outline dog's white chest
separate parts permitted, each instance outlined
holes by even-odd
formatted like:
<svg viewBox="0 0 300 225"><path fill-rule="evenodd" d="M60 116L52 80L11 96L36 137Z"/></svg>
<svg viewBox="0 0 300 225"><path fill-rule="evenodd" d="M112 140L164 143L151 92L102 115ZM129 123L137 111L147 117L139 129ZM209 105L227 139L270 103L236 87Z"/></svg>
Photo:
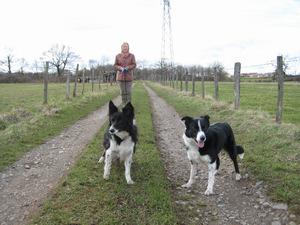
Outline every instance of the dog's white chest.
<svg viewBox="0 0 300 225"><path fill-rule="evenodd" d="M187 147L188 147L188 151L187 152L189 160L192 161L199 163L201 162L199 161L205 161L203 162L210 163L211 161L210 156L208 155L200 155L199 150L198 152L198 147L193 139L189 138L184 134L183 137L184 142Z"/></svg>
<svg viewBox="0 0 300 225"><path fill-rule="evenodd" d="M210 163L211 161L210 157L209 155L205 155L201 156L198 150L198 147L190 146L187 152L189 160L192 161L196 161L194 162L200 163L200 161L207 162L205 163Z"/></svg>
<svg viewBox="0 0 300 225"><path fill-rule="evenodd" d="M127 157L133 153L134 146L134 142L132 141L131 137L128 137L128 138L124 140L118 145L115 140L111 140L110 145L111 143L111 148L110 146L113 156L114 154L114 157L120 158L121 161L124 161Z"/></svg>

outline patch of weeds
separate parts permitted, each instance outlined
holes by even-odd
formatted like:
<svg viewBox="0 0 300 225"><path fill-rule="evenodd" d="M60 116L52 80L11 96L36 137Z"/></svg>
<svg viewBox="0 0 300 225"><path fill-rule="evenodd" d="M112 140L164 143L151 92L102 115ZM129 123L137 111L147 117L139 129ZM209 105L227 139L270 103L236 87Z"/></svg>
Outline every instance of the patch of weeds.
<svg viewBox="0 0 300 225"><path fill-rule="evenodd" d="M0 130L5 130L7 126L6 122L2 119L0 117Z"/></svg>
<svg viewBox="0 0 300 225"><path fill-rule="evenodd" d="M300 130L296 131L295 130L294 137L295 141L300 141Z"/></svg>
<svg viewBox="0 0 300 225"><path fill-rule="evenodd" d="M61 110L59 107L54 104L46 104L48 105L43 105L41 109L42 115L47 116L53 116L58 114Z"/></svg>
<svg viewBox="0 0 300 225"><path fill-rule="evenodd" d="M10 124L18 123L19 122L30 116L32 114L23 108L14 108L11 112L7 113L4 114L0 116L0 121L3 121L3 123Z"/></svg>
<svg viewBox="0 0 300 225"><path fill-rule="evenodd" d="M23 126L19 124L15 124L11 126L10 126L8 131L9 135L8 134L9 140L10 143L14 143L17 140L21 140L23 136L24 133L26 133L26 128Z"/></svg>

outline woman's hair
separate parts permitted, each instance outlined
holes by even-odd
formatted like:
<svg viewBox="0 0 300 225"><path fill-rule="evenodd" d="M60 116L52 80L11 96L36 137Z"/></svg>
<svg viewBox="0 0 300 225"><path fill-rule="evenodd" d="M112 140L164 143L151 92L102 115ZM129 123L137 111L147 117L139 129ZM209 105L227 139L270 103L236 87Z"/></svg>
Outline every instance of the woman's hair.
<svg viewBox="0 0 300 225"><path fill-rule="evenodd" d="M122 48L123 45L127 45L129 48L129 46L128 42L123 42L121 46Z"/></svg>

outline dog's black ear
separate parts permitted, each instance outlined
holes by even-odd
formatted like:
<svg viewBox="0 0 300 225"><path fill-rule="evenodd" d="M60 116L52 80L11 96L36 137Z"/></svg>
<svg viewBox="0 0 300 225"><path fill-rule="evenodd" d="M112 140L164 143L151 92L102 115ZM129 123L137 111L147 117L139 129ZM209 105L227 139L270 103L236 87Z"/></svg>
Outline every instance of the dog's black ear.
<svg viewBox="0 0 300 225"><path fill-rule="evenodd" d="M109 116L110 116L116 112L118 112L118 109L110 99L109 104Z"/></svg>
<svg viewBox="0 0 300 225"><path fill-rule="evenodd" d="M184 117L180 120L184 121L186 127L188 127L188 125L194 120L192 119L194 118L187 116Z"/></svg>
<svg viewBox="0 0 300 225"><path fill-rule="evenodd" d="M203 116L203 118L207 120L208 126L210 125L210 120L209 122L210 117L207 115Z"/></svg>
<svg viewBox="0 0 300 225"><path fill-rule="evenodd" d="M206 119L209 121L210 118L209 115L205 115L205 116L202 117Z"/></svg>
<svg viewBox="0 0 300 225"><path fill-rule="evenodd" d="M132 104L130 103L132 102L128 102L124 107L122 110L123 113L131 119L135 118L134 117L134 108Z"/></svg>

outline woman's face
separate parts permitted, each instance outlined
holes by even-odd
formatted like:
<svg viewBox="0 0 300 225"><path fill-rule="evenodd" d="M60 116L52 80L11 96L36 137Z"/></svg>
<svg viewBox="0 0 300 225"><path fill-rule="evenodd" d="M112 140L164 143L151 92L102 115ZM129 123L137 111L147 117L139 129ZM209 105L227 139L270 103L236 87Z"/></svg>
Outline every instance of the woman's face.
<svg viewBox="0 0 300 225"><path fill-rule="evenodd" d="M123 53L127 53L129 50L129 45L127 43L123 43L125 44L122 44L121 49Z"/></svg>

